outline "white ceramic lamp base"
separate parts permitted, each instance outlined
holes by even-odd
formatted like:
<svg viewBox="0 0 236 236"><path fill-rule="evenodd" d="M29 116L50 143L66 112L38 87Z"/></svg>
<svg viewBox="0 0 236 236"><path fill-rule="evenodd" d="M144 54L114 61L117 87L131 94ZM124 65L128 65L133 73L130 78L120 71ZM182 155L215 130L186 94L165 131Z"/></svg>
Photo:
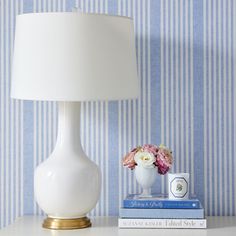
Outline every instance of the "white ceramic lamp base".
<svg viewBox="0 0 236 236"><path fill-rule="evenodd" d="M84 152L81 145L80 134L80 102L59 102L59 109L58 132L57 142L54 150L48 159L39 165L35 170L34 183L35 198L40 208L49 216L43 226L47 228L65 229L83 228L92 225L86 216L87 213L94 208L99 198L101 186L101 174L98 166L89 159Z"/></svg>

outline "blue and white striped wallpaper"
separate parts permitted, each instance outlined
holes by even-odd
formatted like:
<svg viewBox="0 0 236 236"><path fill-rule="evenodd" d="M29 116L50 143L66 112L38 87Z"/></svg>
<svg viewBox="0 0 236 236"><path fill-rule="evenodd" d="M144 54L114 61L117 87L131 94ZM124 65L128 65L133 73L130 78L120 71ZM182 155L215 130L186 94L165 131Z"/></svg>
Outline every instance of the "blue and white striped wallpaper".
<svg viewBox="0 0 236 236"><path fill-rule="evenodd" d="M131 171L124 169L121 165L121 157L135 145L147 143L164 143L172 149L175 157L174 172L186 171L191 173L191 192L197 194L205 206L207 215L236 215L235 197L236 193L236 181L235 177L236 163L235 157L236 139L236 82L235 78L236 72L236 15L236 1L230 0L76 0L0 0L0 150L0 226L2 227L10 223L18 216L25 214L42 214L33 199L33 169L49 155L55 143L57 128L57 105L52 102L36 102L12 100L9 96L10 86L12 51L14 36L15 16L19 13L57 11L71 11L74 6L80 7L83 12L95 12L129 16L134 18L136 38L138 71L141 82L141 96L139 100L115 102L95 102L82 104L82 138L85 151L102 169L103 187L99 203L90 215L117 215L120 200L128 193L134 193L140 190ZM166 177L159 176L154 188L159 192L166 192Z"/></svg>

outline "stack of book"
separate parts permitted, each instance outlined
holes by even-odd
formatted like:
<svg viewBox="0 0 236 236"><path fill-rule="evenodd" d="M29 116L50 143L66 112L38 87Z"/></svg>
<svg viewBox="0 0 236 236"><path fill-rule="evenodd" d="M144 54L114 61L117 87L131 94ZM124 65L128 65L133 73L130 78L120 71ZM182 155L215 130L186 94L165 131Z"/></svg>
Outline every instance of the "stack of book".
<svg viewBox="0 0 236 236"><path fill-rule="evenodd" d="M207 222L204 216L204 210L200 202L197 198L192 198L185 200L171 200L166 197L160 196L154 196L151 198L141 198L137 195L128 195L126 199L123 200L123 205L120 209L118 222L119 228L207 228Z"/></svg>

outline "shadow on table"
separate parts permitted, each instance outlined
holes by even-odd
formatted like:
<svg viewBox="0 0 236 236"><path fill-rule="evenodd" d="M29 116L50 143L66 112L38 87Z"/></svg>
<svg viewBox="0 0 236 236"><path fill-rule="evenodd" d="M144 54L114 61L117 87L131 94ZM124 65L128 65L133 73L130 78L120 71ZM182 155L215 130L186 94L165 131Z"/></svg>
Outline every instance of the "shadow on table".
<svg viewBox="0 0 236 236"><path fill-rule="evenodd" d="M218 228L235 227L236 225L236 219L231 217L222 217L216 216L218 217L211 217L207 218L207 228L210 229Z"/></svg>
<svg viewBox="0 0 236 236"><path fill-rule="evenodd" d="M117 217L108 217L110 218L102 217L98 217L94 218L91 218L92 224L92 228L93 226L98 228L100 227L104 228L105 227L118 227L118 221Z"/></svg>

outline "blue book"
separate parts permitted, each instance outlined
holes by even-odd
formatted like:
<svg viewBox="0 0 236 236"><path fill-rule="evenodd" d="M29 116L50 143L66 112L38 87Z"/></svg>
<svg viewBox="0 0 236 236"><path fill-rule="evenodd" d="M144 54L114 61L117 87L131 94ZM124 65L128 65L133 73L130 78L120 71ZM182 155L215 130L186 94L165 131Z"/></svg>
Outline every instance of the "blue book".
<svg viewBox="0 0 236 236"><path fill-rule="evenodd" d="M120 218L138 218L157 219L203 219L204 217L204 210L203 208L195 209L143 209L125 208L120 208L120 210L119 214Z"/></svg>
<svg viewBox="0 0 236 236"><path fill-rule="evenodd" d="M133 195L128 195L126 199L123 200L123 207L126 208L151 209L199 209L200 207L200 202L199 200L195 198L184 200L171 200L166 197L157 195L152 198L141 198L137 195L131 194Z"/></svg>

